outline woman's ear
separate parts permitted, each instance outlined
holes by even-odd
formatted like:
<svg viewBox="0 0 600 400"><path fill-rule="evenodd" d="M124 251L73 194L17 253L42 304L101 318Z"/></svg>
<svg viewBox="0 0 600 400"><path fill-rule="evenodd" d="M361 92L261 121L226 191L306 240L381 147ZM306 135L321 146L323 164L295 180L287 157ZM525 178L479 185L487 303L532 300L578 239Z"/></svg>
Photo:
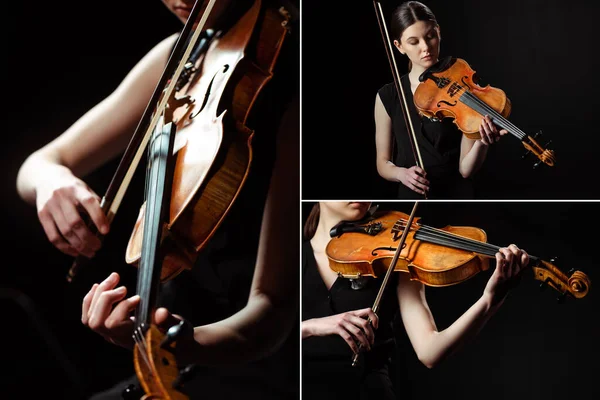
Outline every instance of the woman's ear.
<svg viewBox="0 0 600 400"><path fill-rule="evenodd" d="M394 40L393 43L396 48L397 48L400 53L404 55L405 53L405 52L402 47L402 46L398 40Z"/></svg>

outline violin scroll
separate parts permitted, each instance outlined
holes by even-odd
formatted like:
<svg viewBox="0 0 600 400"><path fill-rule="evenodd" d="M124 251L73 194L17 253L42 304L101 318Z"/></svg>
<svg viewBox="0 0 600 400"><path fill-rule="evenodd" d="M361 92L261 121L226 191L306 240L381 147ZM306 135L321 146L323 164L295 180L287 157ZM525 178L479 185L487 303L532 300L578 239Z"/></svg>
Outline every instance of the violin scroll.
<svg viewBox="0 0 600 400"><path fill-rule="evenodd" d="M555 158L554 151L547 148L552 142L551 140L543 147L538 144L535 139L542 135L542 131L540 129L533 137L527 136L523 138L522 142L527 151L522 157L524 160L528 155L533 153L538 159L538 160L533 167L536 168L543 163L552 167L555 163Z"/></svg>
<svg viewBox="0 0 600 400"><path fill-rule="evenodd" d="M153 399L188 400L187 396L170 385L164 384L167 382L174 382L178 381L179 371L174 353L175 343L169 341L165 341L165 335L161 333L155 325L151 325L145 335L145 341L141 341L136 345L134 353L134 365L141 385L148 397ZM167 342L168 346L163 344Z"/></svg>
<svg viewBox="0 0 600 400"><path fill-rule="evenodd" d="M544 289L549 286L560 293L558 300L562 302L567 295L572 296L577 299L585 297L589 291L591 286L591 282L588 276L583 272L576 270L571 270L566 274L550 262L540 260L537 265L532 266L535 279L541 281L540 288Z"/></svg>

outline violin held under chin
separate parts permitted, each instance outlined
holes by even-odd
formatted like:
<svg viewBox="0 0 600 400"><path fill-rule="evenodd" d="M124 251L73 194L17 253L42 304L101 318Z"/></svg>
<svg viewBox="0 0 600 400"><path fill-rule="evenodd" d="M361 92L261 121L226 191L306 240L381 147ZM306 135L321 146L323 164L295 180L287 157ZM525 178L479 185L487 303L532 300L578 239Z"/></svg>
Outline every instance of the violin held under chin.
<svg viewBox="0 0 600 400"><path fill-rule="evenodd" d="M538 158L534 168L543 163L552 167L556 162L553 150L545 149L534 140L542 134L540 130L532 138L506 119L511 111L511 103L503 90L488 85L484 87L479 86L474 79L475 72L465 60L459 58L445 57L422 73L419 78L420 83L414 94L414 103L420 113L428 117L447 118L453 118L454 122L464 135L471 139L480 139L479 128L482 118L486 115L490 116L493 123L502 128L521 141L527 151L522 158L532 153Z"/></svg>

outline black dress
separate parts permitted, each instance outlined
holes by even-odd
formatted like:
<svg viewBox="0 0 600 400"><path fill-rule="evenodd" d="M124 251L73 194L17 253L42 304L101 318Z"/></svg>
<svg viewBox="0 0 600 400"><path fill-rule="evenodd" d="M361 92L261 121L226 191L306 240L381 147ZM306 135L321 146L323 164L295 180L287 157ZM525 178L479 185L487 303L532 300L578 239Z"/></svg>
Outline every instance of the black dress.
<svg viewBox="0 0 600 400"><path fill-rule="evenodd" d="M472 179L464 178L459 173L459 162L462 134L450 118L439 120L420 116L414 104L408 73L400 78L409 107L411 118L425 170L430 184L430 191L427 197L441 199L468 199L474 197L474 189ZM396 151L394 162L395 166L408 168L416 164L399 96L394 83L388 83L378 90L378 94L387 112L391 119ZM397 194L399 199L422 199L422 196L400 183Z"/></svg>
<svg viewBox="0 0 600 400"><path fill-rule="evenodd" d="M395 399L389 372L391 360L396 346L392 324L393 319L398 312L398 304L394 289L397 283L397 273L388 284L391 289L384 295L379 314L379 327L375 332L375 342L370 351L360 354L358 366L352 367L353 352L345 341L338 335L306 338L302 343L302 395L304 399L380 400L391 400ZM371 307L380 288L382 279L364 278L359 282L354 282L355 290L350 279L338 278L328 291L320 275L310 242L306 240L303 244L302 313L302 320L325 317L349 311Z"/></svg>

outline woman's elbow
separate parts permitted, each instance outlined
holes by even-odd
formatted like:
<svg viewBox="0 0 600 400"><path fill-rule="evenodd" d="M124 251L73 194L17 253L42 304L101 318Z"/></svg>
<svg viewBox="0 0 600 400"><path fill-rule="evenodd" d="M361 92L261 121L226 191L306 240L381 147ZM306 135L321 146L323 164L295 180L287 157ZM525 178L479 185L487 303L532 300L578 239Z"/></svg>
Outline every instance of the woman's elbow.
<svg viewBox="0 0 600 400"><path fill-rule="evenodd" d="M443 359L446 354L444 350L440 349L436 342L436 336L440 334L436 331L429 340L421 343L415 348L415 352L418 359L423 365L429 369L436 367Z"/></svg>
<svg viewBox="0 0 600 400"><path fill-rule="evenodd" d="M439 364L439 360L434 357L428 356L418 356L419 361L426 367L429 369L433 369L435 367Z"/></svg>
<svg viewBox="0 0 600 400"><path fill-rule="evenodd" d="M474 168L464 166L461 164L459 164L459 172L462 177L466 179L471 178L473 175L475 171Z"/></svg>
<svg viewBox="0 0 600 400"><path fill-rule="evenodd" d="M381 164L377 163L377 172L380 177L385 178L384 169L379 165Z"/></svg>

